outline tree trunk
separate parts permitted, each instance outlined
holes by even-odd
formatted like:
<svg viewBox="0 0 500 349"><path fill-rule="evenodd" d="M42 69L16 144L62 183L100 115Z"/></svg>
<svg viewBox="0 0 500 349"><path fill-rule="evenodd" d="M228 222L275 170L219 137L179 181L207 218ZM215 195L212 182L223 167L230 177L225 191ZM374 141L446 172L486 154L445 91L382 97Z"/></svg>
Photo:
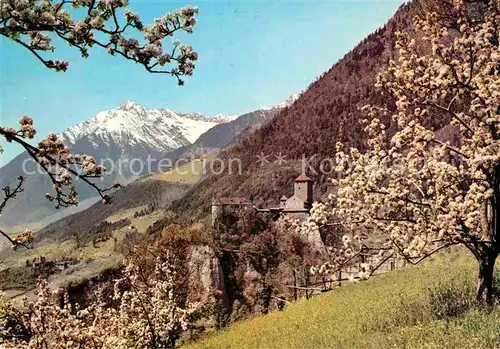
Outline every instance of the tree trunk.
<svg viewBox="0 0 500 349"><path fill-rule="evenodd" d="M490 253L481 260L479 262L480 266L479 269L478 282L478 286L476 295L476 299L479 303L487 305L493 305L493 281L495 265L497 254Z"/></svg>

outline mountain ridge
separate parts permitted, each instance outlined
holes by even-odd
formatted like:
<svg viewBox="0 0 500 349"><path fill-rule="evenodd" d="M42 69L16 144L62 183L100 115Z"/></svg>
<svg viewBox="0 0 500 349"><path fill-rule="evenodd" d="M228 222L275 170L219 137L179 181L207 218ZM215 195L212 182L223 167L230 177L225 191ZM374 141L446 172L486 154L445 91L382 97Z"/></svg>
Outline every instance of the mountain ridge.
<svg viewBox="0 0 500 349"><path fill-rule="evenodd" d="M128 100L118 107L98 113L94 116L78 124L71 126L60 134L68 144L74 144L79 139L86 136L91 137L119 138L124 136L135 142L149 142L153 148L160 150L173 149L192 143L202 134L212 127L224 122L229 122L222 116L211 117L206 118L200 113L188 113L176 112L166 108L147 109L139 104ZM148 132L148 128L155 128L155 133ZM161 134L157 130L162 130Z"/></svg>
<svg viewBox="0 0 500 349"><path fill-rule="evenodd" d="M145 169L147 158L159 159L167 152L192 143L201 135L213 127L231 120L221 115L206 119L201 113L188 113L176 112L166 108L147 109L136 102L125 101L118 107L100 112L58 134L74 154L89 154L108 169L107 175L100 179L91 180L101 187L106 187L115 182L126 184L136 179ZM28 177L22 193L6 207L0 218L1 223L6 226L28 223L44 219L49 215L57 213L54 217L60 217L64 210L54 211L53 204L44 199L45 192L50 192L52 186L49 179L37 166L25 151L0 168L0 187L4 187L21 174ZM89 199L96 195L93 189L76 180L76 188L81 201ZM134 159L140 159L134 164Z"/></svg>
<svg viewBox="0 0 500 349"><path fill-rule="evenodd" d="M274 116L280 107L271 107L266 110L243 114L243 118L219 114L211 117L206 117L199 113L186 113L173 111L167 108L147 109L136 102L125 101L118 107L100 112L88 119L70 127L58 134L74 153L91 155L108 170L104 178L92 180L102 187L108 186L115 182L128 184L149 171L155 172L158 168L159 160L166 158L172 159L176 154L182 155L182 151L175 153L176 149L192 150L185 156L196 154L207 154L206 149L198 148L197 140L201 138L202 145L210 148L208 152L217 152L247 128L260 123L264 120ZM21 219L23 224L45 219L47 215L54 214L53 205L44 198L45 193L50 190L51 184L47 176L37 172L37 167L26 153L21 153L0 169L0 186L9 185L9 179L16 178L23 173L34 173L28 180L22 193L8 205L0 218L1 224L7 226L17 225ZM91 188L77 181L76 188L81 201L94 197L95 193ZM59 211L54 217L60 218L65 216Z"/></svg>
<svg viewBox="0 0 500 349"><path fill-rule="evenodd" d="M277 205L282 195L289 195L295 178L303 171L302 159L313 160L307 163L308 170L318 169L321 160L333 156L335 152L336 142L341 141L348 147L358 147L362 152L365 148L367 136L363 131L361 107L368 104L391 103L388 99L374 89L377 73L385 68L396 53L395 44L395 32L402 29L411 29L411 18L417 9L417 3L406 3L401 6L385 25L369 35L329 69L315 79L293 104L283 110L272 120L242 140L235 146L221 153L221 159L239 159L243 170L239 174L231 173L213 174L204 178L183 197L172 204L171 209L177 213L204 215L209 214L211 198L215 196L227 196L257 198L262 205ZM330 172L307 173L315 182L315 200L323 200L332 189L328 181ZM284 160L281 165L275 165L272 160L277 156Z"/></svg>

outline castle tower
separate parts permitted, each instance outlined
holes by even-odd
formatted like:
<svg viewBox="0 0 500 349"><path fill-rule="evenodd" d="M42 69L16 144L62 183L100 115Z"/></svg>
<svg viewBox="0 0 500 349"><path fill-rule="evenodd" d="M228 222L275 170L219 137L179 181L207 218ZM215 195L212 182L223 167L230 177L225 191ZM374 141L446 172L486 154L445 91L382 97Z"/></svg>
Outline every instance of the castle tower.
<svg viewBox="0 0 500 349"><path fill-rule="evenodd" d="M304 174L301 174L300 176L296 178L294 186L294 195L302 199L308 206L312 205L313 199L313 182L309 177Z"/></svg>

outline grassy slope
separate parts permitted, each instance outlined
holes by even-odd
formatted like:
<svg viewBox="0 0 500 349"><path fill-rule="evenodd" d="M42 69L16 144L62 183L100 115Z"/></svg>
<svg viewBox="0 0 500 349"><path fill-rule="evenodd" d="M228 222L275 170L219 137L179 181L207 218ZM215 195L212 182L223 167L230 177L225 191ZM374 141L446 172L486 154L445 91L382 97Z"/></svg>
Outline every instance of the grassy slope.
<svg viewBox="0 0 500 349"><path fill-rule="evenodd" d="M198 159L167 171L161 173L157 173L147 177L148 179L157 180L180 183L190 184L194 184L198 182L206 164L206 163L214 158L214 156L209 156L203 159Z"/></svg>
<svg viewBox="0 0 500 349"><path fill-rule="evenodd" d="M60 259L64 257L74 257L78 259L79 263L49 278L51 282L62 283L89 278L97 275L107 268L114 267L123 260L122 254L115 250L115 243L114 239L99 243L96 248L89 241L83 247L77 248L72 237L72 232L84 222L91 222L80 230L85 232L100 221L106 220L111 222L124 218L128 218L139 233L143 234L153 222L162 218L164 214L162 209L145 216L134 218L134 213L147 207L144 203L151 201L158 201L162 204L165 200L161 192L168 192L169 188L165 185L147 185L146 181L153 180L149 183L169 182L180 185L196 183L202 172L203 161L193 161L169 172L145 177L130 185L113 195L117 201L112 205L104 207L94 207L73 217L67 217L64 221L54 223L53 232L60 232L62 227L70 225L70 229L58 239L37 242L33 249L12 251L8 242L0 239L0 270L10 269L9 273L0 280L0 290L6 291L11 297L33 287L37 277L30 268L26 268L25 262L43 256L50 260ZM115 230L112 234L117 243L121 242L129 230L128 226L123 228ZM47 224L43 221L29 225L31 229L36 229ZM118 212L113 213L113 209L117 204L121 204L118 208ZM17 231L27 226L19 226L11 231ZM136 199L138 190L140 199ZM96 213L101 216L95 218ZM212 158L207 156L207 160Z"/></svg>
<svg viewBox="0 0 500 349"><path fill-rule="evenodd" d="M58 274L52 275L49 279L52 283L59 284L89 278L96 276L106 269L118 265L123 260L123 256L117 251L115 251L115 242L112 238L104 242L100 242L95 248L90 242L84 246L77 248L74 240L69 239L64 241L38 244L33 248L28 250L22 249L15 251L8 249L0 251L0 268L14 268L15 274L9 279L0 280L0 289L5 290L9 290L8 294L12 296L16 295L27 287L26 284L35 282L26 275L31 269L25 267L25 261L44 256L49 260L60 259L64 257L74 257L78 259L79 263L71 266L67 269ZM141 206L136 208L125 210L106 219L111 222L124 218L129 218L133 226L137 229L140 234L144 234L149 226L155 221L161 218L163 214L161 211L155 211L148 215L137 218L133 218L133 214L137 211L147 206ZM113 236L118 244L121 242L129 230L128 226L111 232Z"/></svg>
<svg viewBox="0 0 500 349"><path fill-rule="evenodd" d="M470 299L474 291L475 262L461 254L454 254L445 258L441 256L433 261L417 267L411 267L392 273L375 277L358 285L349 285L341 289L290 305L285 311L273 313L234 325L218 334L199 342L185 346L190 349L203 348L379 348L498 348L500 344L500 305L490 313L472 309L460 316L439 320L431 306L429 288L437 287L436 283L441 279L441 289L444 287L456 294L452 297L444 297L446 304L453 306L462 299Z"/></svg>

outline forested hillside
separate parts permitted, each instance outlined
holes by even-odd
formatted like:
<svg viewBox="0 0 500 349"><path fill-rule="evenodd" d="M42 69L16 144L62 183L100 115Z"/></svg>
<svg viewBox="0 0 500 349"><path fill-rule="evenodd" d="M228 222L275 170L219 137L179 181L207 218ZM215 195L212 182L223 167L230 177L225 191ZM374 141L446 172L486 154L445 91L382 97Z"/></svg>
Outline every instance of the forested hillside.
<svg viewBox="0 0 500 349"><path fill-rule="evenodd" d="M263 201L277 203L279 196L289 194L293 180L300 171L301 167L299 159L317 154L316 161L309 161L312 166L319 165L319 159L334 155L336 141L341 141L350 146L355 146L363 149L366 139L361 122L364 117L359 108L367 104L390 103L374 87L377 74L386 66L395 53L395 32L404 28L409 28L412 16L417 9L416 5L406 4L401 7L385 26L370 35L342 59L310 85L293 104L283 110L278 116L243 140L236 146L222 153L221 158L237 158L242 160L242 175L230 174L212 175L201 182L171 207L177 211L194 210L204 214L209 208L210 199L214 196L244 196L257 198ZM316 197L319 198L328 191L327 175L308 173L316 182ZM281 154L285 156L286 162L278 166L272 163L276 155ZM268 155L271 163L262 166L257 160L261 154Z"/></svg>
<svg viewBox="0 0 500 349"><path fill-rule="evenodd" d="M113 194L113 203L109 205L105 205L99 201L87 209L64 218L50 224L37 232L37 240L52 240L71 238L77 235L82 239L91 239L95 234L94 230L107 218L112 215L128 209L140 207L144 205L153 204L159 208L169 205L174 199L178 199L182 194L186 192L189 186L181 183L174 183L152 180L148 181L137 181L126 186Z"/></svg>

